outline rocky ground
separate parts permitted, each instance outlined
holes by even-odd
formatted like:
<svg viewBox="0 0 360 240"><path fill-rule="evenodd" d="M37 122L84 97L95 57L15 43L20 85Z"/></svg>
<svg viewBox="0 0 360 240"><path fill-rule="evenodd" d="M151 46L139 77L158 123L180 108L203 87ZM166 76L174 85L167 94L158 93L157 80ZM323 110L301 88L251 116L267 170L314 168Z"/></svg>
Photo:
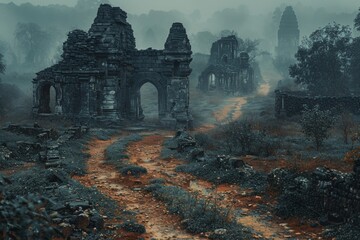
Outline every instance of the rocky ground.
<svg viewBox="0 0 360 240"><path fill-rule="evenodd" d="M252 117L270 117L272 104L266 96L270 88L264 84L256 96L240 97L229 97L223 100L216 96L205 97L200 95L192 107L203 109L200 116L195 115L195 129L189 133L155 129L147 125L109 130L80 127L53 126L53 123L44 127L39 123L26 126L10 125L0 131L0 198L2 202L0 209L0 218L14 212L13 206L25 206L22 212L17 212L13 217L37 216L38 225L32 225L28 222L17 223L24 225L23 229L16 228L6 229L4 224L0 223L0 231L4 237L9 234L16 238L16 233L28 234L35 226L48 231L38 233L37 239L46 239L46 234L57 235L56 239L325 239L324 231L326 227L317 218L303 217L299 214L285 217L277 215L279 191L268 184L268 174L277 167L293 169L294 163L285 158L252 156L234 157L225 156L212 149L201 147L194 136L199 133L207 134L233 120ZM305 170L314 169L327 162L324 160L309 160L303 169L301 164L296 165L297 169ZM352 164L341 169L348 172L352 171ZM337 163L331 162L329 166L338 167Z"/></svg>

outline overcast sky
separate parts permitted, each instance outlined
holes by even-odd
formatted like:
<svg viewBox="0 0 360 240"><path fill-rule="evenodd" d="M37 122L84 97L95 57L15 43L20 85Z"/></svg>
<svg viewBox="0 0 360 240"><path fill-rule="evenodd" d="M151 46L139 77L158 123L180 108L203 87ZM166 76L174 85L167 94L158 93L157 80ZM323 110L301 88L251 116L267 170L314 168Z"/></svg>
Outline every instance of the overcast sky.
<svg viewBox="0 0 360 240"><path fill-rule="evenodd" d="M313 7L320 7L333 12L352 12L357 10L360 6L360 0L109 0L115 5L119 6L128 12L134 14L147 13L150 9L161 10L178 10L185 13L192 13L194 10L199 9L202 16L208 16L217 10L228 8L237 7L241 5L247 5L250 11L254 14L266 12L283 3L289 5L295 5L300 4ZM12 1L18 4L29 2L33 4L45 5L52 4L62 4L70 6L74 6L78 0L0 0L0 2L7 3Z"/></svg>

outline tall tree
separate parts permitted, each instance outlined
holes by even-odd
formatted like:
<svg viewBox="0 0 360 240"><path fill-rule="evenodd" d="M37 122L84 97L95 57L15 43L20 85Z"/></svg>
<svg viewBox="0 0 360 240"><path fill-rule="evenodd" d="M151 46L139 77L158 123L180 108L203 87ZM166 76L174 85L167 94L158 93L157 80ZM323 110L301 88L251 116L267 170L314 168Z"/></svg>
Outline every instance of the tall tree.
<svg viewBox="0 0 360 240"><path fill-rule="evenodd" d="M1 77L0 80L0 119L4 112L4 107L5 109L4 105L5 105L3 94L4 96L3 92L3 88L1 82ZM4 73L5 69L5 65L3 61L3 56L0 52L0 74Z"/></svg>
<svg viewBox="0 0 360 240"><path fill-rule="evenodd" d="M3 58L3 56L0 52L0 74L3 74L5 70L5 64Z"/></svg>
<svg viewBox="0 0 360 240"><path fill-rule="evenodd" d="M348 85L350 77L350 72L351 42L352 44L351 30L349 26L344 26L334 23L317 30L304 40L302 44L299 48L296 54L297 63L291 66L290 67L290 76L295 78L295 83L306 85L309 91L314 94L323 95L338 95L347 94L349 90Z"/></svg>
<svg viewBox="0 0 360 240"><path fill-rule="evenodd" d="M28 65L40 65L46 63L50 59L49 52L51 45L51 35L41 29L40 26L34 23L18 23L15 32L15 37L16 43L19 48L24 56L23 62Z"/></svg>
<svg viewBox="0 0 360 240"><path fill-rule="evenodd" d="M360 37L356 37L358 38L355 38L351 47L351 54L352 52L351 61L351 72L352 80L354 87L358 90L360 90Z"/></svg>
<svg viewBox="0 0 360 240"><path fill-rule="evenodd" d="M352 57L351 55L351 70L352 80L354 84L354 88L355 86L359 91L360 87L360 37L357 37L356 39L355 37L351 48ZM355 24L354 25L357 30L360 31L360 9L359 7L359 11L354 21Z"/></svg>
<svg viewBox="0 0 360 240"><path fill-rule="evenodd" d="M191 38L192 48L195 51L193 52L198 52L206 54L209 54L212 44L217 40L217 36L208 31L202 31L204 32L199 32L195 34L192 34L190 38Z"/></svg>
<svg viewBox="0 0 360 240"><path fill-rule="evenodd" d="M101 3L102 4L108 4L110 3L109 0L78 0L76 6L76 8L84 10L89 10L98 9Z"/></svg>
<svg viewBox="0 0 360 240"><path fill-rule="evenodd" d="M359 11L354 21L355 25L354 23L356 29L359 31L360 31L360 9L359 7Z"/></svg>

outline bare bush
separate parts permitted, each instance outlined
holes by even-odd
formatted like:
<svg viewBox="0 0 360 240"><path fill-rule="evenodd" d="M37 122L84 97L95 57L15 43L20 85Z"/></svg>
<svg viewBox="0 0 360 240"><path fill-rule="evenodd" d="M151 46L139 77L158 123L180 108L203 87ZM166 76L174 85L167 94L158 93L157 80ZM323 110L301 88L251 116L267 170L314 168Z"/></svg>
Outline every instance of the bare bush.
<svg viewBox="0 0 360 240"><path fill-rule="evenodd" d="M267 156L274 155L277 148L278 143L267 134L265 129L261 129L252 122L247 120L243 120L241 121L234 121L227 124L222 127L223 145L227 154L236 154L245 155L249 154Z"/></svg>
<svg viewBox="0 0 360 240"><path fill-rule="evenodd" d="M335 119L329 110L320 110L319 104L312 108L310 108L305 104L301 122L302 130L306 137L314 143L317 150L319 150L323 143L329 136L329 130L334 126Z"/></svg>

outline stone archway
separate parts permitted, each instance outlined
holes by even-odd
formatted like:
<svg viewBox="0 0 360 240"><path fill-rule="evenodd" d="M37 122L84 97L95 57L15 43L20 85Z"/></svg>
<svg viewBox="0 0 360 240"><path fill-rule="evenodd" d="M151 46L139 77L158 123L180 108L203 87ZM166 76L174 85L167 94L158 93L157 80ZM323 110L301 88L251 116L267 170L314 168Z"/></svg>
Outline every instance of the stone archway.
<svg viewBox="0 0 360 240"><path fill-rule="evenodd" d="M136 82L133 88L133 94L131 94L132 98L132 110L135 114L136 119L143 120L145 117L143 113L142 104L141 93L140 91L143 86L148 83L152 84L157 90L158 106L158 111L159 119L165 118L167 111L167 86L166 81L163 80L159 74L155 73L138 73L135 77Z"/></svg>
<svg viewBox="0 0 360 240"><path fill-rule="evenodd" d="M229 61L228 54L227 56L226 54L222 56L221 60L222 64L228 64L228 59Z"/></svg>
<svg viewBox="0 0 360 240"><path fill-rule="evenodd" d="M212 72L211 71L208 75L207 79L208 81L207 80L208 85L208 89L209 91L213 91L216 90L217 86L217 79L216 75Z"/></svg>
<svg viewBox="0 0 360 240"><path fill-rule="evenodd" d="M59 88L54 82L48 81L43 81L38 84L38 85L36 93L37 105L37 113L40 114L57 114L61 112L60 100L61 98L61 92Z"/></svg>

